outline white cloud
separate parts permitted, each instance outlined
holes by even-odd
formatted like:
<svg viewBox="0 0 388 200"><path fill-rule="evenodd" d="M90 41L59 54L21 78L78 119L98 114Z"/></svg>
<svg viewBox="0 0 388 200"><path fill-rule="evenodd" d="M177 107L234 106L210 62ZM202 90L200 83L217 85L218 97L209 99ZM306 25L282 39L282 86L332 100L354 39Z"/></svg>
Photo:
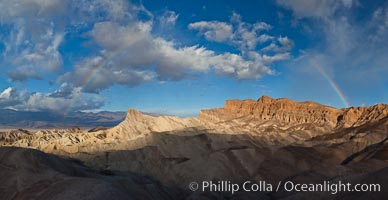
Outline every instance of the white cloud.
<svg viewBox="0 0 388 200"><path fill-rule="evenodd" d="M56 13L63 12L66 5L65 1L59 0L31 0L27 1L21 0L15 0L11 1L5 0L0 0L0 8L2 11L0 14L1 20L11 20L18 17L27 17L32 21L36 17L41 17L50 16Z"/></svg>
<svg viewBox="0 0 388 200"><path fill-rule="evenodd" d="M339 8L343 7L348 8L352 7L355 3L355 1L353 0L344 0L340 1L336 0L327 0L323 1L319 0L277 0L277 3L283 6L292 10L293 10L295 16L298 18L312 17L321 18L331 17Z"/></svg>
<svg viewBox="0 0 388 200"><path fill-rule="evenodd" d="M96 57L86 58L78 63L74 68L72 72L68 72L63 75L59 77L59 82L65 83L69 82L77 87L82 87L82 91L87 92L96 93L111 86L115 84L120 84L124 85L133 86L141 84L150 81L155 76L153 72L149 71L142 71L136 70L123 66L119 65L115 65L106 61L103 57L98 56Z"/></svg>
<svg viewBox="0 0 388 200"><path fill-rule="evenodd" d="M40 74L39 74L37 69L34 67L23 65L18 67L17 66L14 70L10 70L7 74L11 80L16 81L23 81L30 78L34 79L39 80L43 79Z"/></svg>
<svg viewBox="0 0 388 200"><path fill-rule="evenodd" d="M9 31L2 34L3 43L5 47L0 64L2 67L6 68L12 80L18 80L22 81L31 78L39 79L41 76L36 74L43 74L49 72L55 72L59 71L63 63L61 55L58 48L63 39L63 30L55 25L59 20L54 16L62 14L66 7L64 1L56 0L51 1L45 0L17 1L0 1L0 8L2 11L0 14L0 21L2 26L9 27Z"/></svg>
<svg viewBox="0 0 388 200"><path fill-rule="evenodd" d="M263 63L258 60L245 60L240 56L235 54L225 53L225 54L214 57L212 61L213 61L215 69L218 74L228 75L240 79L257 79L264 75L272 74L274 72L270 68Z"/></svg>
<svg viewBox="0 0 388 200"><path fill-rule="evenodd" d="M160 17L159 18L160 23L163 25L175 25L176 22L179 16L176 12L172 11L165 11L163 15Z"/></svg>
<svg viewBox="0 0 388 200"><path fill-rule="evenodd" d="M203 21L190 23L188 26L189 29L199 31L199 33L205 36L208 41L212 41L230 44L239 48L241 51L254 50L256 49L258 44L262 44L272 40L276 37L267 34L262 32L268 31L273 27L265 22L257 22L253 24L247 23L242 21L241 16L234 12L231 17L230 23L226 22L214 21Z"/></svg>
<svg viewBox="0 0 388 200"><path fill-rule="evenodd" d="M53 97L69 98L73 98L74 96L74 87L71 85L67 83L63 83L58 90L56 90L51 94L48 96Z"/></svg>
<svg viewBox="0 0 388 200"><path fill-rule="evenodd" d="M8 88L7 88L3 91L2 92L1 94L0 92L0 99L6 99L10 98L11 94L13 89L10 87Z"/></svg>
<svg viewBox="0 0 388 200"><path fill-rule="evenodd" d="M69 11L75 16L72 16L72 23L78 24L79 23L92 23L104 21L114 21L124 23L128 20L130 21L137 18L137 14L141 13L150 18L153 18L152 14L140 4L139 5L133 4L129 1L125 0L70 0L66 2L68 2Z"/></svg>
<svg viewBox="0 0 388 200"><path fill-rule="evenodd" d="M212 21L199 21L201 22L189 23L188 28L193 30L197 30L202 34L204 35L207 40L212 41L222 42L228 40L232 36L233 32L233 28L231 25L224 22Z"/></svg>
<svg viewBox="0 0 388 200"><path fill-rule="evenodd" d="M279 37L278 40L282 47L285 51L291 50L292 46L293 48L294 43L293 41L286 36L287 37Z"/></svg>
<svg viewBox="0 0 388 200"><path fill-rule="evenodd" d="M0 93L0 106L3 108L7 108L7 107L16 105L21 103L26 100L26 94L23 92L20 93L18 92L13 88L11 87L9 87L5 89Z"/></svg>
<svg viewBox="0 0 388 200"><path fill-rule="evenodd" d="M274 56L263 55L262 58L263 62L266 63L272 63L278 61L289 59L291 57L290 53L286 52L288 53L283 53L272 55Z"/></svg>
<svg viewBox="0 0 388 200"><path fill-rule="evenodd" d="M264 22L257 22L253 24L247 23L242 21L241 16L236 13L233 13L231 20L235 25L236 27L232 38L230 42L238 47L243 51L254 50L258 47L258 45L265 43L274 39L276 37L263 33L263 31L267 31L271 29L272 27L268 24Z"/></svg>
<svg viewBox="0 0 388 200"><path fill-rule="evenodd" d="M64 91L64 88L69 86L62 85L61 90L56 91L53 93L40 93L38 92L30 93L26 91L18 91L17 89L9 87L0 93L0 104L2 108L12 109L16 110L25 111L45 111L61 113L67 111L71 105L72 107L69 109L74 110L91 110L100 108L105 104L105 99L95 94L85 94L80 92L80 88L71 88L71 91ZM63 95L66 93L66 96Z"/></svg>
<svg viewBox="0 0 388 200"><path fill-rule="evenodd" d="M16 105L22 104L24 102L28 99L28 94L27 96L26 92L20 92L15 89L16 88L9 87L5 89L0 93L0 106L3 108L11 108Z"/></svg>
<svg viewBox="0 0 388 200"><path fill-rule="evenodd" d="M265 47L260 50L260 51L265 52L286 52L291 50L294 44L294 42L287 37L284 37L280 36L276 41L272 41L272 43Z"/></svg>
<svg viewBox="0 0 388 200"><path fill-rule="evenodd" d="M94 41L106 50L110 52L114 52L120 50L137 43L141 43L145 45L150 36L150 32L152 27L152 22L134 22L127 26L122 26L114 22L109 21L107 22L102 22L94 24L94 27L90 33Z"/></svg>
<svg viewBox="0 0 388 200"><path fill-rule="evenodd" d="M267 31L271 29L272 27L272 26L264 22L258 22L254 24L253 25L253 30L258 31Z"/></svg>
<svg viewBox="0 0 388 200"><path fill-rule="evenodd" d="M292 49L293 43L294 42L287 37L277 37L264 33L272 29L271 25L264 22L257 22L253 24L243 22L241 16L236 13L233 13L229 22L231 23L215 21L203 21L191 23L188 25L188 29L197 30L209 41L225 43L235 47L241 52L241 55L229 53L224 53L219 55L215 55L209 59L210 65L214 67L215 71L219 74L226 75L240 79L257 79L264 75L270 74L274 74L274 71L270 69L271 64L281 60L290 59L290 54L286 52ZM267 48L262 46L271 40L274 44L277 43L276 48ZM262 54L258 52L264 52L272 54L270 55Z"/></svg>
<svg viewBox="0 0 388 200"><path fill-rule="evenodd" d="M200 34L205 36L208 41L212 41L230 44L237 47L242 51L255 50L258 44L262 44L272 40L276 37L261 32L271 30L272 26L264 22L257 22L253 24L247 23L242 21L241 16L234 12L231 17L231 23L216 21L203 21L191 23L188 26L189 29L199 31Z"/></svg>

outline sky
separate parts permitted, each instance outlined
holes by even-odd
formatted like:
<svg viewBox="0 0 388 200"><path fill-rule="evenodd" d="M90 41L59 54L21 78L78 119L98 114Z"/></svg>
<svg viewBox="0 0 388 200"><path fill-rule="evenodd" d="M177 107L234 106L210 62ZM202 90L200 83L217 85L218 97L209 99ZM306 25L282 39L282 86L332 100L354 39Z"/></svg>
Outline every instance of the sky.
<svg viewBox="0 0 388 200"><path fill-rule="evenodd" d="M284 97L300 101L309 100L335 107L364 106L388 102L388 1L336 0L276 0L250 1L246 0L182 1L163 0L158 1L98 0L0 0L0 101L0 108L28 111L45 111L65 114L76 111L123 111L132 108L147 112L184 116L195 116L200 109L222 107L226 99L256 99L263 95L279 98Z"/></svg>

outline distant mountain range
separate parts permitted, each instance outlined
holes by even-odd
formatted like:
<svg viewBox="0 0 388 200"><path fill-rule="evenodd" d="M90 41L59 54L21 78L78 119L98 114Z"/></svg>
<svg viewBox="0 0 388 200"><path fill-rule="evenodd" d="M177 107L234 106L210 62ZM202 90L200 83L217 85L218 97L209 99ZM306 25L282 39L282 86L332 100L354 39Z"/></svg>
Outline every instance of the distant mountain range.
<svg viewBox="0 0 388 200"><path fill-rule="evenodd" d="M63 128L74 127L89 128L97 126L101 126L110 127L117 125L119 123L125 118L126 112L122 112L118 111L116 112L104 111L93 113L95 112L75 112L69 113L65 116L59 113L47 112L19 111L8 109L0 109L0 128L28 128L32 129L51 128Z"/></svg>

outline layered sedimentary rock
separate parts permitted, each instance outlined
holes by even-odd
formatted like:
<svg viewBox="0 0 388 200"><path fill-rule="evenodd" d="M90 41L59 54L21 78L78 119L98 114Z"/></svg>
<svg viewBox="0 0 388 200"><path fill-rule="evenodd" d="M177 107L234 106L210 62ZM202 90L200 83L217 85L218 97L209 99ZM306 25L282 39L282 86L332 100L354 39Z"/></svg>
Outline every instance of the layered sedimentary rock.
<svg viewBox="0 0 388 200"><path fill-rule="evenodd" d="M388 166L388 105L380 104L374 106L338 109L311 102L298 102L283 98L275 99L264 96L257 100L228 100L223 108L202 110L197 118L182 118L170 116L149 115L130 109L122 123L110 129L98 129L91 131L83 131L78 129L58 130L44 130L33 133L3 134L9 138L12 134L12 140L4 139L0 141L3 146L14 146L38 149L48 153L79 159L87 166L99 171L132 172L150 176L168 186L184 189L191 181L216 180L229 180L239 183L245 180L257 181L261 179L273 184L279 181L291 180L301 182L330 180L334 178L359 176L367 179L386 174ZM300 194L280 193L260 193L256 194L237 194L239 199L272 198L276 199L309 198ZM211 194L220 199L230 198L230 194ZM180 197L175 199L193 198L192 193L184 193L184 197Z"/></svg>
<svg viewBox="0 0 388 200"><path fill-rule="evenodd" d="M155 116L144 114L138 111L133 109L129 109L127 113L126 117L123 122L108 131L109 137L113 137L117 136L124 139L131 139L138 136L149 133L154 132L164 132L168 131L181 130L192 127L198 127L202 125L199 120L195 118L181 118L173 116Z"/></svg>
<svg viewBox="0 0 388 200"><path fill-rule="evenodd" d="M388 112L387 105L385 104L377 104L377 105L365 107L352 107L344 109L342 109L342 113L338 117L338 122L341 126L342 124L346 127L355 126L359 126L363 124L374 122L384 118L388 116Z"/></svg>
<svg viewBox="0 0 388 200"><path fill-rule="evenodd" d="M338 109L309 101L305 102L299 102L284 98L274 99L267 96L263 96L256 101L252 100L227 100L224 107L206 110L202 110L199 115L200 119L216 121L222 121L242 117L250 116L258 120L274 120L291 124L313 123L319 125L325 125L332 128L336 127L340 128L354 126L358 126L370 122L382 119L388 115L387 105L382 104L378 104L374 106L366 107L353 107L341 109Z"/></svg>

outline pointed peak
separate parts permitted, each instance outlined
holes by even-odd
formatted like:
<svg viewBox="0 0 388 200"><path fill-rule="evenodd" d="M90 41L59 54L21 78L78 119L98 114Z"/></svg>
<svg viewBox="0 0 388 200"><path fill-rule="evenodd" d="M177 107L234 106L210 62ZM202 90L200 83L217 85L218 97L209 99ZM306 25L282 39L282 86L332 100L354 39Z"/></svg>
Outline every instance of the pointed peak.
<svg viewBox="0 0 388 200"><path fill-rule="evenodd" d="M130 108L130 110L129 108L126 116L126 119L136 119L140 117L141 115L142 117L142 113L138 111L135 109Z"/></svg>
<svg viewBox="0 0 388 200"><path fill-rule="evenodd" d="M131 108L129 108L127 112L129 114L140 114L140 112L135 109Z"/></svg>
<svg viewBox="0 0 388 200"><path fill-rule="evenodd" d="M276 99L274 98L273 98L267 95L263 95L258 99Z"/></svg>
<svg viewBox="0 0 388 200"><path fill-rule="evenodd" d="M257 101L260 102L265 102L274 100L274 98L272 98L266 95L261 96Z"/></svg>

